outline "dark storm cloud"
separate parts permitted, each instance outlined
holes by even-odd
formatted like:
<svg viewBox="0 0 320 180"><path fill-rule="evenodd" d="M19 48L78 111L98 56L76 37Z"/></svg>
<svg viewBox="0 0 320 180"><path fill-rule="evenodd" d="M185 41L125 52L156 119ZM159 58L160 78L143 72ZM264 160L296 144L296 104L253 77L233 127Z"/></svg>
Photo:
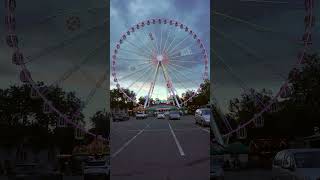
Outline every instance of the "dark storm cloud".
<svg viewBox="0 0 320 180"><path fill-rule="evenodd" d="M303 1L294 0L284 4L259 3L255 2L243 2L236 0L216 0L211 2L214 4L214 11L231 16L233 20L217 14L213 15L213 22L212 26L229 38L227 38L218 33L213 31L213 41L211 44L214 50L222 57L229 68L224 67L218 58L212 55L212 70L214 81L220 84L220 89L215 94L222 101L226 102L232 97L237 97L243 91L241 84L237 78L244 82L250 87L259 89L264 88L270 89L277 92L292 66L297 60L297 54L303 47L300 40L304 32L304 25L303 20L305 15ZM319 30L316 30L313 34L314 41L313 48L319 50ZM320 7L318 2L315 12L318 17ZM260 29L267 29L268 31L264 32ZM252 24L248 26L247 22ZM283 75L280 78L279 74Z"/></svg>
<svg viewBox="0 0 320 180"><path fill-rule="evenodd" d="M52 1L31 0L29 1L17 1L16 17L17 25L17 33L19 40L19 46L25 57L31 57L32 62L28 63L27 66L30 70L34 80L41 81L50 84L58 80L65 72L69 71L76 64L80 64L89 54L89 53L105 40L106 35L103 23L106 19L105 7L106 1L69 0L71 1L58 0ZM60 84L68 91L75 91L83 100L86 99L89 93L95 86L94 81L98 79L107 69L108 60L106 56L107 51L105 46L95 53L90 55L86 62L80 67L81 71L86 71L91 77L86 77L79 71L74 73L66 80ZM12 84L20 83L18 77L19 70L11 62L12 49L6 48L5 42L1 41L0 49L6 49L0 52L0 58L1 62L0 73L7 73L6 77L2 74L0 79L2 87L7 87ZM86 115L90 115L98 109L104 109L106 104L105 95L106 88L105 87L93 97L93 101L85 110ZM67 30L66 21L70 16L78 16L80 19L81 26L79 31L72 32ZM84 33L77 38L73 38L87 29L96 26L101 26L101 28L96 28L87 33ZM0 18L0 32L4 35L6 34L4 26L3 18ZM0 11L4 9L3 4L5 3L0 3ZM99 7L99 9L88 11L88 9ZM1 12L1 16L5 15Z"/></svg>

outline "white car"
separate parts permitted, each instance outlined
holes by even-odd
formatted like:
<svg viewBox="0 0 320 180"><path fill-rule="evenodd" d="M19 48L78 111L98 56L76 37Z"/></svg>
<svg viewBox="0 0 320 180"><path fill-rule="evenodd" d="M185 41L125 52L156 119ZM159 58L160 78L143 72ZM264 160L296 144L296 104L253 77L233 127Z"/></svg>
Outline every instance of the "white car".
<svg viewBox="0 0 320 180"><path fill-rule="evenodd" d="M208 108L200 108L202 109L197 109L195 113L195 123L198 124L202 125L203 126L209 126L210 124L210 118L211 110Z"/></svg>
<svg viewBox="0 0 320 180"><path fill-rule="evenodd" d="M104 158L96 159L92 159L87 161L84 167L84 180L109 180L110 176L110 170L108 157L102 157Z"/></svg>
<svg viewBox="0 0 320 180"><path fill-rule="evenodd" d="M287 149L277 153L273 161L272 170L272 179L275 180L287 179L304 180L320 180L320 149Z"/></svg>
<svg viewBox="0 0 320 180"><path fill-rule="evenodd" d="M165 114L161 113L157 114L157 119L165 119Z"/></svg>
<svg viewBox="0 0 320 180"><path fill-rule="evenodd" d="M143 112L137 112L136 115L136 119L143 119L147 118L147 114L146 114Z"/></svg>

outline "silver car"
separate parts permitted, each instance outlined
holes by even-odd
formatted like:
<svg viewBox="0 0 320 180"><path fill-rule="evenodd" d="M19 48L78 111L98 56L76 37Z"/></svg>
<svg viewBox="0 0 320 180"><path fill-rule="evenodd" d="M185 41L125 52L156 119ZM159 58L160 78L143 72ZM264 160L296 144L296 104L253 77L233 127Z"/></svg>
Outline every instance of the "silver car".
<svg viewBox="0 0 320 180"><path fill-rule="evenodd" d="M85 166L84 169L84 180L109 180L110 178L110 166L109 157L108 157L104 156L106 157L97 158L93 158L87 161Z"/></svg>
<svg viewBox="0 0 320 180"><path fill-rule="evenodd" d="M277 153L273 161L272 170L272 179L275 180L287 179L308 180L320 180L320 149L287 149Z"/></svg>
<svg viewBox="0 0 320 180"><path fill-rule="evenodd" d="M197 109L195 113L195 123L198 124L202 125L203 126L209 126L210 124L210 118L211 110L208 108L200 108L202 109Z"/></svg>
<svg viewBox="0 0 320 180"><path fill-rule="evenodd" d="M170 111L169 114L169 120L175 120L173 119L180 120L180 116L181 117L179 112L177 111Z"/></svg>

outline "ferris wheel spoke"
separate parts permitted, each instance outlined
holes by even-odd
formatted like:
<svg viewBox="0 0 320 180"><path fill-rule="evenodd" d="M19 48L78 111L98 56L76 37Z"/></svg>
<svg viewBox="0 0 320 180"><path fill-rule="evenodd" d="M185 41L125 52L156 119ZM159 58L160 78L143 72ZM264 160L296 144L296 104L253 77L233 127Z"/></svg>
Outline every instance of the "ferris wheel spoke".
<svg viewBox="0 0 320 180"><path fill-rule="evenodd" d="M211 50L214 56L216 56L220 63L221 62L224 66L222 67L226 67L225 68L236 80L236 81L240 86L243 90L248 89L248 87L245 82L241 81L243 80L237 76L236 73L234 73L233 69L225 62L224 58L217 54L217 52L213 49L211 47Z"/></svg>
<svg viewBox="0 0 320 180"><path fill-rule="evenodd" d="M125 53L131 55L129 53L133 54L140 57L149 58L149 57L145 55L140 53L139 51L139 53L135 51L133 51L126 49L121 48L122 53L125 52L127 52Z"/></svg>
<svg viewBox="0 0 320 180"><path fill-rule="evenodd" d="M183 66L173 63L171 63L169 64L177 67L182 68L190 72L191 73L199 73L199 72L191 70L190 69L190 68Z"/></svg>
<svg viewBox="0 0 320 180"><path fill-rule="evenodd" d="M229 73L233 76L236 81L235 82L239 84L239 85L243 90L244 92L248 92L250 89L246 83L234 73L233 69L226 63L223 57L219 56L215 50L213 49L210 50L214 53L213 54L217 57L217 61L218 59L224 66ZM257 99L258 103L260 103L262 107L265 107L265 105L258 95L257 94L253 94L256 101Z"/></svg>
<svg viewBox="0 0 320 180"><path fill-rule="evenodd" d="M167 45L168 36L169 38L172 31L172 29L170 29L169 34L168 32L166 38L163 49L161 52L162 55L166 49L166 43ZM166 26L169 27L169 26L170 25Z"/></svg>
<svg viewBox="0 0 320 180"><path fill-rule="evenodd" d="M213 14L226 18L233 21L241 23L247 25L252 28L259 31L270 32L277 33L277 32L272 30L272 29L264 27L260 25L252 23L248 21L244 20L243 19L231 16L224 13L219 12L215 11L213 11Z"/></svg>
<svg viewBox="0 0 320 180"><path fill-rule="evenodd" d="M105 82L106 78L107 78L107 74L105 72L103 75L99 80L100 81L97 81L96 85L89 93L89 94L84 102L84 103L83 107L87 106L91 100L94 96L97 90L97 89L101 87L103 82Z"/></svg>
<svg viewBox="0 0 320 180"><path fill-rule="evenodd" d="M175 49L180 46L180 44L184 42L186 39L190 38L190 35L188 34L179 42L170 50L169 50L168 54L172 54L170 53L174 52Z"/></svg>
<svg viewBox="0 0 320 180"><path fill-rule="evenodd" d="M193 43L185 47L180 48L180 49L185 50L186 49L190 49L197 45L196 43ZM177 50L173 52L169 55L172 56L176 54L180 52ZM181 53L181 50L180 51Z"/></svg>
<svg viewBox="0 0 320 180"><path fill-rule="evenodd" d="M54 20L59 17L69 15L78 14L86 11L86 12L90 13L94 13L101 9L105 9L109 7L106 6L102 6L104 7L95 7L89 8L85 10L76 10L70 11L65 10L53 15L47 16L38 21L34 22L35 23L28 24L28 27L33 27L37 25L41 25L49 22Z"/></svg>
<svg viewBox="0 0 320 180"><path fill-rule="evenodd" d="M152 48L154 49L156 50L157 49L155 45L153 40L149 40L149 36L147 34L144 29L141 29L141 31L144 35L144 37L145 37L147 41L146 42L150 42L152 46L152 47L153 48L150 47L149 49L148 43L146 44L146 48L148 48L152 55L153 52Z"/></svg>
<svg viewBox="0 0 320 180"><path fill-rule="evenodd" d="M29 61L24 62L26 63L25 64L40 58L41 57L46 55L52 52L53 51L60 49L68 45L72 44L72 42L83 37L84 35L88 34L93 31L97 30L101 28L104 28L104 25L101 25L97 26L91 27L80 33L70 38L65 39L62 41L52 46L46 48L33 56L29 56L25 58ZM107 23L105 20L104 24Z"/></svg>
<svg viewBox="0 0 320 180"><path fill-rule="evenodd" d="M184 86L185 83L181 80L180 80L176 74L169 69L167 69L169 73L171 73L173 76L178 82L174 84L180 84L183 88L184 89L186 90L189 89Z"/></svg>
<svg viewBox="0 0 320 180"><path fill-rule="evenodd" d="M152 76L148 76L150 77L147 77L146 81L144 81L144 82L139 89L138 88L137 95L138 95L142 89L148 82L152 80L152 78L151 80ZM153 70L156 71L156 69Z"/></svg>
<svg viewBox="0 0 320 180"><path fill-rule="evenodd" d="M140 76L129 85L128 88L129 89L136 83L144 77L146 76L146 74L150 72L150 70L151 72L153 68L149 68L148 70L141 74L141 76Z"/></svg>
<svg viewBox="0 0 320 180"><path fill-rule="evenodd" d="M220 35L224 38L228 40L233 44L240 48L254 57L256 61L257 62L269 67L270 69L282 79L286 79L286 78L281 72L277 72L275 69L275 67L271 64L263 62L264 57L262 57L252 49L249 47L245 45L241 42L234 39L229 36L228 36L224 33L219 31L215 28L212 29L216 32L216 33Z"/></svg>
<svg viewBox="0 0 320 180"><path fill-rule="evenodd" d="M140 47L139 47L133 43L128 40L125 41L127 42L133 47L134 47L141 52L148 54L151 53L146 51L142 48ZM148 57L144 55L142 55L145 57Z"/></svg>
<svg viewBox="0 0 320 180"><path fill-rule="evenodd" d="M167 50L170 49L171 46L174 41L175 41L176 37L177 36L174 36L172 41L171 41L166 49L164 49L164 53L165 52L169 51ZM177 28L175 28L174 32L178 31L177 30Z"/></svg>
<svg viewBox="0 0 320 180"><path fill-rule="evenodd" d="M160 45L159 51L161 55L162 51L162 34L163 26L161 26L161 30L159 31L161 31L160 36L160 42L159 47Z"/></svg>
<svg viewBox="0 0 320 180"><path fill-rule="evenodd" d="M118 79L118 80L122 80L132 76L133 75L146 69L153 64L148 64L147 66L140 69L134 72L124 76Z"/></svg>
<svg viewBox="0 0 320 180"><path fill-rule="evenodd" d="M81 70L79 70L88 81L92 82L96 82L97 80L91 76L88 72L85 71L80 69ZM106 89L108 88L106 87L102 87Z"/></svg>
<svg viewBox="0 0 320 180"><path fill-rule="evenodd" d="M166 66L169 68L170 70L170 68L178 74L183 77L190 82L194 83L197 87L199 84L200 83L197 83L193 80L189 78L186 74L182 73L176 68L172 66ZM199 73L198 71L197 73Z"/></svg>
<svg viewBox="0 0 320 180"><path fill-rule="evenodd" d="M159 45L158 43L160 42L158 42L159 40L157 36L156 35L155 33L154 35L154 39L156 50L159 55L160 52L159 48L160 50Z"/></svg>
<svg viewBox="0 0 320 180"><path fill-rule="evenodd" d="M89 53L79 64L74 64L74 66L63 74L60 78L51 84L51 86L55 86L61 83L70 77L74 72L78 71L81 67L83 65L87 62L92 59L92 55L93 56L99 52L103 47L104 49L106 45L106 41L99 46L91 51Z"/></svg>
<svg viewBox="0 0 320 180"><path fill-rule="evenodd" d="M170 57L170 59L179 60L176 58L185 58L189 56L195 56L201 54L202 54L202 52L199 52L190 54L184 55L182 55Z"/></svg>
<svg viewBox="0 0 320 180"><path fill-rule="evenodd" d="M125 61L129 62L138 61L146 61L151 62L151 59L139 58L131 58L117 57L117 60Z"/></svg>

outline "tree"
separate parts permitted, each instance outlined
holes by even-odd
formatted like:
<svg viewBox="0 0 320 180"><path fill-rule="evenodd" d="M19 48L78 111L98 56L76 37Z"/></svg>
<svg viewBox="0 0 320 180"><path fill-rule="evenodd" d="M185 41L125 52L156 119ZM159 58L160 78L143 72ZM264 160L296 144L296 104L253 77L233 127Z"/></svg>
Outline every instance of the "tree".
<svg viewBox="0 0 320 180"><path fill-rule="evenodd" d="M56 121L59 117L56 113L45 114L43 111L43 107L44 101L40 98L34 98L36 99L30 97L31 91L31 87L25 84L24 85L18 86L15 85L8 88L0 91L0 103L1 101L0 109L1 115L0 113L2 123L7 125L12 126L19 124L26 125L24 126L35 124L45 127L55 127ZM47 89L46 98L51 101L55 108L56 108L62 113L70 116L79 110L81 103L80 99L76 97L74 92L68 92L63 91L60 87L48 87ZM83 121L83 116L80 112L80 117L76 120ZM39 81L38 86L43 86L45 85Z"/></svg>
<svg viewBox="0 0 320 180"><path fill-rule="evenodd" d="M143 105L144 105L145 101L146 101L145 97L141 97L143 96L139 97L138 102L138 104Z"/></svg>
<svg viewBox="0 0 320 180"><path fill-rule="evenodd" d="M207 80L201 84L200 87L200 92L199 90L193 98L192 97L192 102L189 101L187 104L187 108L189 113L194 113L196 109L202 106L204 106L208 104L210 99L210 82L211 81ZM194 92L190 90L187 90L186 92L182 94L182 96L181 100L185 101L186 100L190 98Z"/></svg>
<svg viewBox="0 0 320 180"><path fill-rule="evenodd" d="M122 92L118 89L113 89L111 90L110 91L110 102L111 108L119 108L121 109L128 108L132 109L133 107L133 102L130 102L128 98L126 98ZM130 97L134 99L136 96L134 92L128 89L122 89L123 93L124 92Z"/></svg>
<svg viewBox="0 0 320 180"><path fill-rule="evenodd" d="M43 100L40 98L30 98L31 88L27 83L22 85L13 85L6 89L0 89L0 125L11 132L9 133L15 134L17 142L26 137L31 137L31 141L34 142L33 146L38 146L39 142L54 142L62 148L68 146L69 150L73 145L74 139L73 128L69 127L64 129L56 128L57 119L59 119L58 114L54 113L46 114L43 111ZM52 102L53 106L65 115L70 116L79 110L81 103L80 99L76 96L74 92L65 92L62 88L55 86L50 86L45 89L46 98ZM83 115L80 110L80 117L73 119L76 121L83 121ZM5 137L7 132L8 131L0 131L0 136ZM38 81L37 85L40 87L45 87L44 83ZM63 142L66 144L61 144Z"/></svg>
<svg viewBox="0 0 320 180"><path fill-rule="evenodd" d="M271 101L272 96L272 92L269 90L263 89L259 92L253 89L249 89L251 90L245 92L241 94L241 98L236 98L232 99L229 103L229 109L230 113L228 115L239 123L244 123L249 120L257 113L261 111L265 104L266 104Z"/></svg>
<svg viewBox="0 0 320 180"><path fill-rule="evenodd" d="M257 135L276 137L288 137L307 136L313 134L313 128L316 126L320 126L320 111L319 113L320 105L320 59L318 55L315 54L311 55L307 55L304 60L306 64L298 69L293 69L289 74L289 88L286 89L288 96L280 99L275 104L279 109L275 112L268 111L262 114L265 123L263 128L251 128L248 132L248 136L259 136ZM262 110L262 104L268 104L270 101L272 93L264 89L260 92L256 92L255 90L251 90L242 94L240 98L236 98L230 101L229 108L230 112L226 115L234 119L239 124L246 122L251 119L252 119L253 115Z"/></svg>
<svg viewBox="0 0 320 180"><path fill-rule="evenodd" d="M110 127L110 119L106 112L104 111L97 111L90 119L91 123L93 126L93 127L90 131L94 133L95 134L99 134L103 136L104 137L109 137Z"/></svg>

